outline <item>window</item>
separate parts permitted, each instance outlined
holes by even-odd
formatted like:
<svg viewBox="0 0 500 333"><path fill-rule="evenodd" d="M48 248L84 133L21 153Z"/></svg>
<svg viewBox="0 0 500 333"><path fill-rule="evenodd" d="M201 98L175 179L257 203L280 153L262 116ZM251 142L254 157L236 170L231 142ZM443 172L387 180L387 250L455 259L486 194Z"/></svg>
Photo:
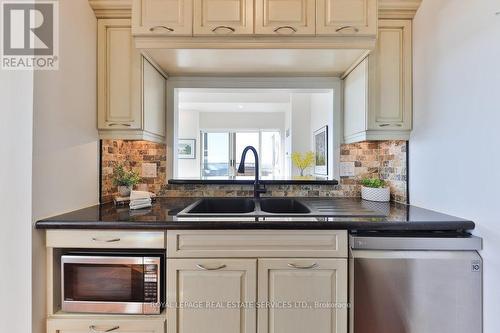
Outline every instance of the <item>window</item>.
<svg viewBox="0 0 500 333"><path fill-rule="evenodd" d="M259 155L260 169L260 176L271 178L279 178L282 174L283 161L281 161L281 135L280 131L272 130L262 130L258 131L247 131L201 132L203 154L201 162L201 177L219 177L236 176L236 174L243 151L247 146L251 146L255 147ZM249 153L246 158L245 165L245 176L254 176L255 172L255 159L253 154Z"/></svg>

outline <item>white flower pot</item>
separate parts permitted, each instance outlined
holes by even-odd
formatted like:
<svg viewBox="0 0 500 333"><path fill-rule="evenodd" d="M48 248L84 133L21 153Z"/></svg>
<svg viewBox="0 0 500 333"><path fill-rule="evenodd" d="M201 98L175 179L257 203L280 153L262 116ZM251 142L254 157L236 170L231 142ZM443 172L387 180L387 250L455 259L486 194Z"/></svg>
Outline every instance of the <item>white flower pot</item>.
<svg viewBox="0 0 500 333"><path fill-rule="evenodd" d="M386 202L390 201L390 189L389 187L379 188L371 188L363 186L362 187L361 189L362 199L371 201Z"/></svg>
<svg viewBox="0 0 500 333"><path fill-rule="evenodd" d="M131 191L132 187L126 186L118 186L118 191L120 196L122 197L126 197L130 196Z"/></svg>

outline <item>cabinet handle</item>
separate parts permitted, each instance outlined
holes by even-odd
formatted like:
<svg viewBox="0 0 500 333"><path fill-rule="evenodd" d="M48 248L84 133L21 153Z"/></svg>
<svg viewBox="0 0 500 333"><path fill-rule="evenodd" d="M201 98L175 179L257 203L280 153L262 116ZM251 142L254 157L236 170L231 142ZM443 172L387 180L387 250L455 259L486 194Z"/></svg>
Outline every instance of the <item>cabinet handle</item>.
<svg viewBox="0 0 500 333"><path fill-rule="evenodd" d="M99 242L104 242L109 243L118 242L122 240L119 238L108 239L104 239L92 238L92 241Z"/></svg>
<svg viewBox="0 0 500 333"><path fill-rule="evenodd" d="M284 29L288 29L292 31L292 33L296 33L297 31L297 29L291 26L280 26L278 27L273 30L275 33L279 33L280 30Z"/></svg>
<svg viewBox="0 0 500 333"><path fill-rule="evenodd" d="M123 126L130 127L131 125L132 124L122 123L111 123L107 125L110 127L119 126Z"/></svg>
<svg viewBox="0 0 500 333"><path fill-rule="evenodd" d="M379 127L388 127L393 126L398 127L402 127L402 124L392 124L386 123L384 124L379 124Z"/></svg>
<svg viewBox="0 0 500 333"><path fill-rule="evenodd" d="M299 269L310 269L315 268L319 265L316 263L311 264L313 265L306 266L302 266L292 263L288 263L288 266L292 268Z"/></svg>
<svg viewBox="0 0 500 333"><path fill-rule="evenodd" d="M149 30L152 32L153 32L158 29L162 29L166 30L170 32L174 32L175 30L169 27L160 25L159 26L155 26L150 28Z"/></svg>
<svg viewBox="0 0 500 333"><path fill-rule="evenodd" d="M199 269L211 271L214 270L219 270L224 268L228 266L224 265L221 265L217 267L211 268L209 268L201 264L197 264L196 267L200 268Z"/></svg>
<svg viewBox="0 0 500 333"><path fill-rule="evenodd" d="M95 333L110 332L114 331L120 328L120 326L115 326L109 329L101 330L97 330L95 325L91 325L90 327L89 325L89 329L91 333Z"/></svg>
<svg viewBox="0 0 500 333"><path fill-rule="evenodd" d="M221 29L228 30L231 32L229 33L234 33L236 31L235 28L228 26L218 26L214 28L213 27L212 32L216 33L217 31Z"/></svg>
<svg viewBox="0 0 500 333"><path fill-rule="evenodd" d="M336 32L340 32L346 29L352 29L355 33L359 32L359 29L357 27L353 26L344 26L340 27L335 30Z"/></svg>

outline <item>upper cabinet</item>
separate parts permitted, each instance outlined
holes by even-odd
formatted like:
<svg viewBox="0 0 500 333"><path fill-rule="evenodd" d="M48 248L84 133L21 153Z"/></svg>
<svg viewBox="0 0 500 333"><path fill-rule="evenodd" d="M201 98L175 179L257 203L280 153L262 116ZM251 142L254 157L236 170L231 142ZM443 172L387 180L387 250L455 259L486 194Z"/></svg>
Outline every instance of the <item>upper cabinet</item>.
<svg viewBox="0 0 500 333"><path fill-rule="evenodd" d="M411 20L379 20L379 36L376 49L353 70L344 80L344 138L346 143L370 140L408 140L412 126L412 65Z"/></svg>
<svg viewBox="0 0 500 333"><path fill-rule="evenodd" d="M103 19L98 21L98 127L100 139L127 139L148 140L158 142L165 142L166 112L166 79L162 73L145 58L134 46L131 31L131 22L127 19Z"/></svg>
<svg viewBox="0 0 500 333"><path fill-rule="evenodd" d="M180 36L191 36L193 31L192 13L193 9L193 0L133 0L132 17L132 31L134 35L149 34L169 36L167 35Z"/></svg>
<svg viewBox="0 0 500 333"><path fill-rule="evenodd" d="M318 35L360 36L376 36L377 32L377 0L317 0L317 9L316 7L317 18L316 31Z"/></svg>
<svg viewBox="0 0 500 333"><path fill-rule="evenodd" d="M253 34L254 30L253 23L254 14L253 9L253 0L194 0L194 35L248 35Z"/></svg>
<svg viewBox="0 0 500 333"><path fill-rule="evenodd" d="M278 35L314 35L316 31L316 5L315 0L256 0L255 7L255 34Z"/></svg>

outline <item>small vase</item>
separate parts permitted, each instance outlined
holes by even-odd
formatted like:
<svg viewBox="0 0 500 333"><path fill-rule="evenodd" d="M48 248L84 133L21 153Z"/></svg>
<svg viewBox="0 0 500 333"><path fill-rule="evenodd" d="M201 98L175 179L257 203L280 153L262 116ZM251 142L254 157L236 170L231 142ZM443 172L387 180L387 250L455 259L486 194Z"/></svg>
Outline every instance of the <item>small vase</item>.
<svg viewBox="0 0 500 333"><path fill-rule="evenodd" d="M390 200L390 189L389 187L379 188L371 188L363 186L362 185L361 191L362 199L371 201L384 202L389 202Z"/></svg>
<svg viewBox="0 0 500 333"><path fill-rule="evenodd" d="M118 191L119 195L123 197L126 197L130 196L131 191L132 187L133 186L118 186Z"/></svg>

